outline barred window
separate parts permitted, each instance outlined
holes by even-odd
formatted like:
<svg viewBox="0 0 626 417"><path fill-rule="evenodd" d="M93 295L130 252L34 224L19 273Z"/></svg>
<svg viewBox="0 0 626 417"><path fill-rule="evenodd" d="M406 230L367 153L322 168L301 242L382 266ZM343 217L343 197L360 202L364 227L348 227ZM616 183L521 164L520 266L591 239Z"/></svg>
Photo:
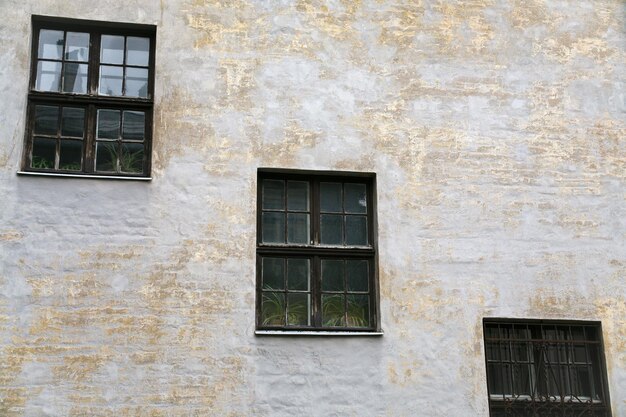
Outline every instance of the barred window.
<svg viewBox="0 0 626 417"><path fill-rule="evenodd" d="M36 174L131 177L149 177L151 148L154 74L155 26L101 22L38 16L33 16L33 43L31 59L31 76L28 100L25 146L22 165L23 172Z"/></svg>
<svg viewBox="0 0 626 417"><path fill-rule="evenodd" d="M335 173L330 175L305 172L280 172L259 170L258 179L257 272L257 330L284 330L377 331L378 319L373 181L373 175Z"/></svg>
<svg viewBox="0 0 626 417"><path fill-rule="evenodd" d="M491 417L528 417L577 416L610 417L610 411L600 324L595 322L529 321L484 319L484 328L489 400Z"/></svg>

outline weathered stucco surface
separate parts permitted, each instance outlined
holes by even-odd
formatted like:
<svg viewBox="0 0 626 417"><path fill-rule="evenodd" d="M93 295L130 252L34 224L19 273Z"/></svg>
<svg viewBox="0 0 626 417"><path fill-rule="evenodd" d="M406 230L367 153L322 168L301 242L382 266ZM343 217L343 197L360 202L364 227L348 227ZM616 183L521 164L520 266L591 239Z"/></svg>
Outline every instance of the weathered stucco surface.
<svg viewBox="0 0 626 417"><path fill-rule="evenodd" d="M560 318L602 320L613 415L626 416L626 200L625 3L621 0L488 0L336 1L82 0L2 0L0 30L0 415L5 416L487 416L487 401L481 321L483 317ZM377 173L382 338L271 338L254 336L256 167L368 171ZM32 14L157 24L156 93L152 183L16 176L23 144Z"/></svg>

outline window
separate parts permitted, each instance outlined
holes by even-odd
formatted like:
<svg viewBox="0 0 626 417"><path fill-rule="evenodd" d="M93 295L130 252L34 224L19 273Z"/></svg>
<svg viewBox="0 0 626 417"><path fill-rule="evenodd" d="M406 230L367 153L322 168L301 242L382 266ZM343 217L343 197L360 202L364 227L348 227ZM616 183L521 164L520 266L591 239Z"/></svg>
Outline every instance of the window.
<svg viewBox="0 0 626 417"><path fill-rule="evenodd" d="M294 172L288 173L260 169L258 179L257 269L257 330L317 330L363 332L378 331L378 322L374 205L374 176L361 174L331 174Z"/></svg>
<svg viewBox="0 0 626 417"><path fill-rule="evenodd" d="M596 322L531 321L485 319L484 328L489 400L491 417L511 416L516 417L580 416L609 417L610 413L600 325Z"/></svg>
<svg viewBox="0 0 626 417"><path fill-rule="evenodd" d="M23 170L28 172L51 173L58 175L85 175L127 177L148 177L150 173L151 133L153 105L155 26L122 24L33 16L31 76L29 90Z"/></svg>

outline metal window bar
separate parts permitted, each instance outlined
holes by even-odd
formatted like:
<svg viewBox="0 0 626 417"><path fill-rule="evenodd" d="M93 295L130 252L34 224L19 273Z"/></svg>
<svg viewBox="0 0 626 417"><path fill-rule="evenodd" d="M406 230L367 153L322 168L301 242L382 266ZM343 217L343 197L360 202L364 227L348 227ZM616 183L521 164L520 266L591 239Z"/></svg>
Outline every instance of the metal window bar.
<svg viewBox="0 0 626 417"><path fill-rule="evenodd" d="M491 416L574 417L580 416L605 417L610 416L602 377L599 350L601 344L597 330L585 325L560 325L511 323L485 323L485 341L489 397ZM574 333L584 335L579 340L574 337ZM577 350L582 348L583 355L576 356ZM596 354L592 355L592 349Z"/></svg>

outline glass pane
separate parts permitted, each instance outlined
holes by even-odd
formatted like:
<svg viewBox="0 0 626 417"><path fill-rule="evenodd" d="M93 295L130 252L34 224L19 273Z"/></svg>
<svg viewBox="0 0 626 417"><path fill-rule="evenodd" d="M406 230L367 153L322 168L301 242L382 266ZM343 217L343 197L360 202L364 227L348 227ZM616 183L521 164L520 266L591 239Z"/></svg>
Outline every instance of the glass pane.
<svg viewBox="0 0 626 417"><path fill-rule="evenodd" d="M99 93L103 95L107 95L122 96L122 83L123 71L122 67L116 67L100 65Z"/></svg>
<svg viewBox="0 0 626 417"><path fill-rule="evenodd" d="M284 258L274 258L264 257L262 260L262 275L263 289L278 290L284 289Z"/></svg>
<svg viewBox="0 0 626 417"><path fill-rule="evenodd" d="M58 107L54 106L50 106L37 105L35 108L35 121L34 132L35 134L50 135L56 135L58 128Z"/></svg>
<svg viewBox="0 0 626 417"><path fill-rule="evenodd" d="M284 210L284 181L280 180L263 180L262 189L262 209L273 209Z"/></svg>
<svg viewBox="0 0 626 417"><path fill-rule="evenodd" d="M145 98L148 97L148 70L141 68L126 68L125 96L136 97L141 97Z"/></svg>
<svg viewBox="0 0 626 417"><path fill-rule="evenodd" d="M369 327L369 295L348 295L346 301L347 301L346 306L346 325L349 327Z"/></svg>
<svg viewBox="0 0 626 417"><path fill-rule="evenodd" d="M285 217L284 213L266 212L262 214L262 241L266 243L285 243Z"/></svg>
<svg viewBox="0 0 626 417"><path fill-rule="evenodd" d="M140 111L123 111L123 131L122 136L124 139L135 140L144 140L145 122L145 113Z"/></svg>
<svg viewBox="0 0 626 417"><path fill-rule="evenodd" d="M285 326L285 298L283 293L268 292L264 292L262 296L262 303L261 324L265 326Z"/></svg>
<svg viewBox="0 0 626 417"><path fill-rule="evenodd" d="M84 127L84 108L76 108L64 107L62 110L62 122L61 135L67 137L67 136L76 137L83 137Z"/></svg>
<svg viewBox="0 0 626 417"><path fill-rule="evenodd" d="M296 259L287 259L287 284L289 290L309 291L309 279L310 263L309 259Z"/></svg>
<svg viewBox="0 0 626 417"><path fill-rule="evenodd" d="M326 327L336 327L345 325L344 304L344 296L341 294L322 294L322 325Z"/></svg>
<svg viewBox="0 0 626 417"><path fill-rule="evenodd" d="M320 185L320 203L321 211L326 212L342 212L342 183L323 183L323 181Z"/></svg>
<svg viewBox="0 0 626 417"><path fill-rule="evenodd" d="M364 260L346 260L346 271L347 287L348 291L360 291L367 292L369 289L368 280L368 261Z"/></svg>
<svg viewBox="0 0 626 417"><path fill-rule="evenodd" d="M101 63L116 64L123 64L124 52L124 37L122 36L103 35L101 38Z"/></svg>
<svg viewBox="0 0 626 417"><path fill-rule="evenodd" d="M367 211L366 188L365 184L357 184L347 183L343 185L345 190L344 201L344 207L346 212L353 213L366 213Z"/></svg>
<svg viewBox="0 0 626 417"><path fill-rule="evenodd" d="M149 38L131 37L127 37L127 48L126 63L127 65L148 66L149 64L149 50L150 42Z"/></svg>
<svg viewBox="0 0 626 417"><path fill-rule="evenodd" d="M346 216L346 245L367 245L367 218L364 216Z"/></svg>
<svg viewBox="0 0 626 417"><path fill-rule="evenodd" d="M119 156L119 168L121 172L130 173L139 173L143 172L144 154L144 145L136 143L122 143L121 152Z"/></svg>
<svg viewBox="0 0 626 417"><path fill-rule="evenodd" d="M87 33L68 32L66 42L65 59L75 61L87 62L89 57L89 34Z"/></svg>
<svg viewBox="0 0 626 417"><path fill-rule="evenodd" d="M288 232L287 239L288 243L303 244L310 244L309 235L310 228L309 223L309 214L291 213L287 213L287 227L288 225L287 234Z"/></svg>
<svg viewBox="0 0 626 417"><path fill-rule="evenodd" d="M287 186L287 209L291 211L309 211L309 182L292 181L288 181Z"/></svg>
<svg viewBox="0 0 626 417"><path fill-rule="evenodd" d="M322 291L344 291L344 260L321 260L322 280Z"/></svg>
<svg viewBox="0 0 626 417"><path fill-rule="evenodd" d="M31 164L31 168L46 169L55 169L56 140L52 139L35 138L33 142L33 146Z"/></svg>
<svg viewBox="0 0 626 417"><path fill-rule="evenodd" d="M113 142L97 142L96 149L96 156L95 167L96 171L117 172L117 143Z"/></svg>
<svg viewBox="0 0 626 417"><path fill-rule="evenodd" d="M43 91L51 91L56 92L60 91L61 83L61 68L62 66L60 62L43 61L39 61L37 69L36 90Z"/></svg>
<svg viewBox="0 0 626 417"><path fill-rule="evenodd" d="M322 214L320 219L321 223L320 227L321 229L320 239L322 244L342 244L342 223L343 215L330 215Z"/></svg>
<svg viewBox="0 0 626 417"><path fill-rule="evenodd" d="M61 31L42 29L40 33L38 49L38 58L56 59L61 60L63 52L64 36L64 32Z"/></svg>
<svg viewBox="0 0 626 417"><path fill-rule="evenodd" d="M87 93L87 74L88 68L87 64L66 63L64 69L63 88L63 92L78 93Z"/></svg>
<svg viewBox="0 0 626 417"><path fill-rule="evenodd" d="M292 293L288 295L287 320L287 325L298 325L302 326L306 325L310 325L310 309L309 294Z"/></svg>
<svg viewBox="0 0 626 417"><path fill-rule="evenodd" d="M573 345L573 353L574 361L580 363L585 363L587 362L586 349L585 345Z"/></svg>
<svg viewBox="0 0 626 417"><path fill-rule="evenodd" d="M110 110L100 109L97 113L97 138L102 139L118 139L120 132L120 111L114 110Z"/></svg>
<svg viewBox="0 0 626 417"><path fill-rule="evenodd" d="M61 140L60 146L60 150L59 169L64 170L81 170L82 166L81 164L82 156L82 141L72 140Z"/></svg>
<svg viewBox="0 0 626 417"><path fill-rule="evenodd" d="M530 378L530 367L527 365L513 365L514 389L514 394L521 395L531 395Z"/></svg>
<svg viewBox="0 0 626 417"><path fill-rule="evenodd" d="M487 364L488 384L488 389L490 394L504 394L504 389L503 385L501 365L499 364Z"/></svg>

